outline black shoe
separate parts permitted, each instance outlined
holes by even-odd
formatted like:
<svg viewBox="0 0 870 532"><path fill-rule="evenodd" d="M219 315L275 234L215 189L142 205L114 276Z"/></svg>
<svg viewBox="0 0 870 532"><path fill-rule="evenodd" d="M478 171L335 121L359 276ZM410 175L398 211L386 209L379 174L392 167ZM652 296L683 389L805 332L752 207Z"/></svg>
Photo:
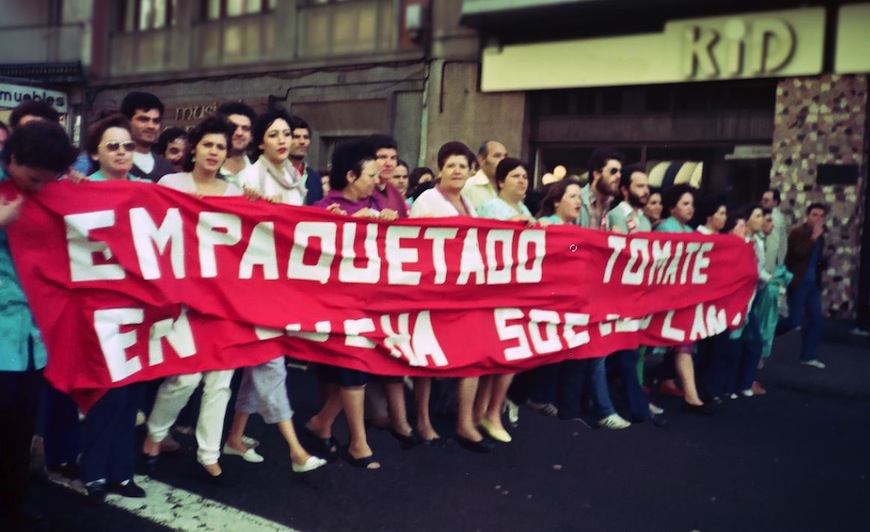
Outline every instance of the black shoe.
<svg viewBox="0 0 870 532"><path fill-rule="evenodd" d="M94 505L104 505L107 491L105 482L99 481L92 483L86 485L87 495L89 502Z"/></svg>
<svg viewBox="0 0 870 532"><path fill-rule="evenodd" d="M705 403L701 405L693 405L683 401L682 406L683 410L689 413L699 415L710 416L714 414L715 408L714 403Z"/></svg>
<svg viewBox="0 0 870 532"><path fill-rule="evenodd" d="M145 498L146 494L145 490L136 484L132 478L125 483L110 483L106 485L106 491L115 494L125 497L134 498Z"/></svg>
<svg viewBox="0 0 870 532"><path fill-rule="evenodd" d="M490 453L495 447L495 443L487 437L485 437L479 441L474 441L456 434L455 439L460 447L474 452L483 454Z"/></svg>
<svg viewBox="0 0 870 532"><path fill-rule="evenodd" d="M664 428L667 424L667 420L661 415L651 414L645 417L637 416L632 417L630 420L633 423L641 423L647 421L655 427L660 428Z"/></svg>
<svg viewBox="0 0 870 532"><path fill-rule="evenodd" d="M403 435L393 429L390 429L390 433L395 439L399 441L401 450L410 450L419 443L416 433L412 430L409 435Z"/></svg>

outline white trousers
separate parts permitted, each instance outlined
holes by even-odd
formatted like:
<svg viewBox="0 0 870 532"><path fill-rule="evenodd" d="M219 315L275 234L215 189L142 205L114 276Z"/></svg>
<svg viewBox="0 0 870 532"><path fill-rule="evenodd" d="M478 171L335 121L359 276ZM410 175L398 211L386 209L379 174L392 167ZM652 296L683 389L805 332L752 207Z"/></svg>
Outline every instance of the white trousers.
<svg viewBox="0 0 870 532"><path fill-rule="evenodd" d="M201 381L204 385L201 407L197 421L196 436L198 446L197 457L200 464L207 465L217 463L220 453L220 448L226 411L231 394L230 385L234 370L222 370L168 377L159 387L155 403L147 423L149 434L154 441L159 442L166 438L171 427Z"/></svg>

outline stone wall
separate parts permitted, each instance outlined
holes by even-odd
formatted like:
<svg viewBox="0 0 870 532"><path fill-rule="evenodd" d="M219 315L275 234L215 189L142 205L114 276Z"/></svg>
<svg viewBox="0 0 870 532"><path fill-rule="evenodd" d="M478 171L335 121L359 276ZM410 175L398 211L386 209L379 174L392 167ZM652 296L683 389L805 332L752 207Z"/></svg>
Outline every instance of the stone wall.
<svg viewBox="0 0 870 532"><path fill-rule="evenodd" d="M823 308L826 316L841 319L854 319L858 287L864 195L866 191L867 173L866 156L867 76L824 75L819 77L786 78L780 81L777 88L773 144L773 161L771 173L771 187L782 191L782 209L790 226L803 221L806 206L813 202L822 202L831 207L827 222L827 252L831 260L824 277ZM818 185L818 166L824 164L858 165L858 179L855 185Z"/></svg>

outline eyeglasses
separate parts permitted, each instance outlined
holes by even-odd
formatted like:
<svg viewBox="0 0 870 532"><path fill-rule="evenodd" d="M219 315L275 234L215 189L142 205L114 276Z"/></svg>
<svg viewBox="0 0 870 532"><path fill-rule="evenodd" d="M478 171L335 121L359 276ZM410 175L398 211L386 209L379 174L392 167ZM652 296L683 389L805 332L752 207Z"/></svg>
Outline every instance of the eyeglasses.
<svg viewBox="0 0 870 532"><path fill-rule="evenodd" d="M133 151L135 148L135 142L131 140L131 141L120 142L116 141L109 141L104 143L99 146L104 147L110 152L114 152L118 150L123 147L125 151Z"/></svg>
<svg viewBox="0 0 870 532"><path fill-rule="evenodd" d="M611 167L608 172L610 176L611 175L616 175L616 174L621 172L621 168L613 167Z"/></svg>

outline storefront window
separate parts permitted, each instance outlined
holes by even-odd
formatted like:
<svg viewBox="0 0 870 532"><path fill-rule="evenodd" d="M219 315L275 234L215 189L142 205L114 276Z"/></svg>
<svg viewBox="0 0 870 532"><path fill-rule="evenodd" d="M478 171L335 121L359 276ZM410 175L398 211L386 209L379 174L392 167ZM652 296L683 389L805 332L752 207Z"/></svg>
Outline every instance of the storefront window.
<svg viewBox="0 0 870 532"><path fill-rule="evenodd" d="M205 11L207 19L212 20L242 16L274 11L278 0L205 0Z"/></svg>

